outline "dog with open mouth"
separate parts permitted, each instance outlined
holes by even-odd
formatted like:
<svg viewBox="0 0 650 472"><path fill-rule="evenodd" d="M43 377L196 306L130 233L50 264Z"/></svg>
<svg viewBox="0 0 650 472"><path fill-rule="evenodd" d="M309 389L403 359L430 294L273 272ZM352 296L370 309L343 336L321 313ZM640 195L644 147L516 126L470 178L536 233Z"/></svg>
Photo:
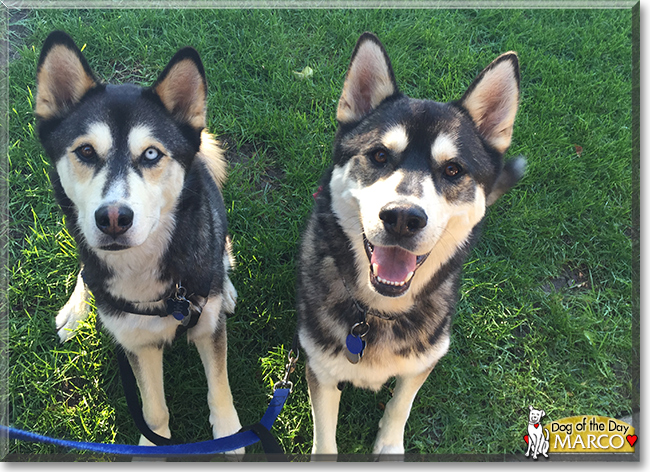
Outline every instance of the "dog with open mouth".
<svg viewBox="0 0 650 472"><path fill-rule="evenodd" d="M515 52L504 53L485 68L459 100L447 103L409 98L398 90L390 60L382 43L372 33L365 33L357 40L337 108L338 127L333 148L333 166L325 173L300 248L297 282L298 338L306 358L306 372L314 424L313 455L337 454L336 427L342 383L377 390L392 376L397 379L392 400L387 403L372 454L404 454L404 429L416 394L440 358L447 352L462 266L477 236L487 208L519 181L525 172L525 161L521 156L504 163L503 156L510 145L519 99L519 61Z"/></svg>
<svg viewBox="0 0 650 472"><path fill-rule="evenodd" d="M142 398L144 421L154 433L167 439L171 436L163 383L163 347L183 331L197 347L207 376L210 420L215 438L231 435L241 428L229 386L226 359L226 314L234 311L237 293L227 274L233 264L227 232L226 211L220 189L225 181L226 165L222 150L206 129L207 82L200 56L191 46L178 50L150 88L127 84L106 84L99 81L71 37L59 30L50 34L43 45L37 69L37 93L35 109L39 136L52 164L50 176L56 198L65 215L68 230L75 239L82 268L72 295L55 319L61 342L72 337L79 321L88 317L90 296L94 295L98 318L124 352L134 372ZM152 445L144 435L139 444Z"/></svg>

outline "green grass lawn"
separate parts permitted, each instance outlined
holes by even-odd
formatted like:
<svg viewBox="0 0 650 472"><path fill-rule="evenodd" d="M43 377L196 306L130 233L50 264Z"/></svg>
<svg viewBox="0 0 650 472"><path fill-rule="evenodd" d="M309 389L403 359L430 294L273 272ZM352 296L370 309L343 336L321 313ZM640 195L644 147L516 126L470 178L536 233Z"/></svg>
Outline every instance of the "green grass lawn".
<svg viewBox="0 0 650 472"><path fill-rule="evenodd" d="M100 78L150 84L178 48L191 44L202 54L209 85L209 128L227 146L230 171L224 194L238 264L232 279L240 295L235 315L228 319L230 380L235 403L243 425L257 421L265 410L273 383L279 379L295 327L294 290L297 246L321 172L329 167L337 101L354 43L362 31L374 31L387 47L400 88L411 96L446 101L459 98L478 72L503 51L517 50L521 66L521 103L508 156L526 155L528 171L521 183L489 210L482 239L466 262L450 349L418 394L406 430L406 452L434 454L507 454L524 452L528 404L546 410L548 422L573 415L627 416L638 409L639 380L633 376L632 291L632 127L632 10L467 10L31 10L10 20L8 256L9 312L7 319L8 415L1 423L61 438L135 444L140 436L127 411L110 337L96 329L94 312L71 341L59 345L53 318L71 293L78 268L73 243L49 188L48 163L34 130L35 70L42 42L52 29L65 29L75 40ZM181 339L166 354L166 389L173 435L182 441L210 440L205 380L197 351ZM347 388L343 393L337 438L340 453L369 453L393 382L377 393ZM308 453L311 448L312 424L302 361L294 375L296 388L273 430L288 453ZM10 441L10 454L52 454L66 452L60 448ZM293 72L311 66L314 76L302 80ZM262 452L258 444L248 451Z"/></svg>

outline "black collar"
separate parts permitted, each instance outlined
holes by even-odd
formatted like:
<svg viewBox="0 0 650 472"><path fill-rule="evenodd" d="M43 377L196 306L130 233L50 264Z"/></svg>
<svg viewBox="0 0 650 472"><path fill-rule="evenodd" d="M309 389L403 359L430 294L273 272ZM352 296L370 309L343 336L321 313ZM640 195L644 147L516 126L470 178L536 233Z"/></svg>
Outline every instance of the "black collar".
<svg viewBox="0 0 650 472"><path fill-rule="evenodd" d="M369 307L358 300L353 296L346 282L344 277L341 277L344 286L357 311L359 315L358 323L365 323L367 315L371 315L384 320L390 321L394 321L396 319L394 317L384 314L375 310L371 310Z"/></svg>
<svg viewBox="0 0 650 472"><path fill-rule="evenodd" d="M186 289L180 284L175 284L167 293L167 295L160 299L148 302L135 302L137 303L160 304L165 303L165 305L154 308L142 309L138 308L134 303L124 299L114 297L104 289L93 293L100 304L104 304L118 312L124 312L137 315L166 317L171 315L179 321L181 325L187 328L191 328L197 323L203 308L204 304L199 302L193 294L186 298ZM83 269L81 275L85 282Z"/></svg>

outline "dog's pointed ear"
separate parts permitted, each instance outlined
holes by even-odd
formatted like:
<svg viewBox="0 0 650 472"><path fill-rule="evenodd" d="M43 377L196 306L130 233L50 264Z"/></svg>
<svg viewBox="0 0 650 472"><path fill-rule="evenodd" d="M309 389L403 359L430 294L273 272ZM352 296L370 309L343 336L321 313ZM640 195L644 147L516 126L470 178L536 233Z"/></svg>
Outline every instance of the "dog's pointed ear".
<svg viewBox="0 0 650 472"><path fill-rule="evenodd" d="M376 36L371 33L364 33L357 41L346 76L341 96L339 100L337 111L337 120L341 123L351 123L359 120L370 111L376 107L385 99L397 93L398 90L390 61L382 44Z"/></svg>
<svg viewBox="0 0 650 472"><path fill-rule="evenodd" d="M97 85L97 81L85 58L71 37L63 31L54 31L46 39L42 48L37 68L37 93L35 111L36 116L40 119L47 119L63 115L85 95L88 91Z"/></svg>
<svg viewBox="0 0 650 472"><path fill-rule="evenodd" d="M460 101L460 105L468 111L480 133L488 144L499 152L504 153L510 145L512 136L514 122L519 100L519 83L520 79L518 58L515 52L511 51L501 55L482 71L470 86Z"/></svg>
<svg viewBox="0 0 650 472"><path fill-rule="evenodd" d="M203 129L206 125L207 84L203 64L197 51L190 47L185 47L175 54L158 78L152 88L170 114L176 119L193 127L198 130Z"/></svg>

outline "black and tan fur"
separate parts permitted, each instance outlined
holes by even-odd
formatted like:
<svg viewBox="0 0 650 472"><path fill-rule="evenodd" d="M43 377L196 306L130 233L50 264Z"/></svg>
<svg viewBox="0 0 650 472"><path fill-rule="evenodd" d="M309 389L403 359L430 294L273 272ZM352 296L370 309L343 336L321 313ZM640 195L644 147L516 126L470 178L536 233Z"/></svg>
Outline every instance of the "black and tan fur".
<svg viewBox="0 0 650 472"><path fill-rule="evenodd" d="M163 347L174 339L180 322L170 316L149 316L130 312L128 307L165 314L165 299L173 293L177 284L185 288L194 310L202 311L197 324L186 332L189 340L196 345L206 370L210 418L215 438L235 433L241 427L231 396L226 365L226 312L234 311L236 292L227 274L232 264L227 239L226 212L220 190L224 180L226 165L220 147L205 129L207 87L203 65L197 52L190 47L179 50L150 88L128 84L118 85L100 83L72 39L64 32L54 32L45 40L38 65L36 111L39 136L51 162L51 179L57 200L65 215L68 228L76 242L84 274L79 274L73 295L55 319L61 342L73 336L78 321L87 317L89 294L93 293L100 321L126 353L133 368L142 397L144 417L152 431L170 438L169 417L163 386ZM152 444L142 436L140 444Z"/></svg>
<svg viewBox="0 0 650 472"><path fill-rule="evenodd" d="M301 244L297 286L298 332L301 345L307 356L307 377L314 422L313 454L337 454L336 431L341 381L377 391L390 377L398 378L392 400L387 404L372 453L377 454L404 454L404 428L416 393L449 346L451 321L455 308L462 266L473 244L487 207L517 182L523 174L525 163L522 157L503 164L502 157L510 144L519 97L519 72L517 55L512 51L499 56L477 78L460 100L448 103L412 99L399 92L385 48L373 34L362 34L353 52L337 111L338 128L333 148L333 166L325 175ZM348 360L346 338L359 318L359 308L367 311L368 332L363 357L355 365Z"/></svg>

